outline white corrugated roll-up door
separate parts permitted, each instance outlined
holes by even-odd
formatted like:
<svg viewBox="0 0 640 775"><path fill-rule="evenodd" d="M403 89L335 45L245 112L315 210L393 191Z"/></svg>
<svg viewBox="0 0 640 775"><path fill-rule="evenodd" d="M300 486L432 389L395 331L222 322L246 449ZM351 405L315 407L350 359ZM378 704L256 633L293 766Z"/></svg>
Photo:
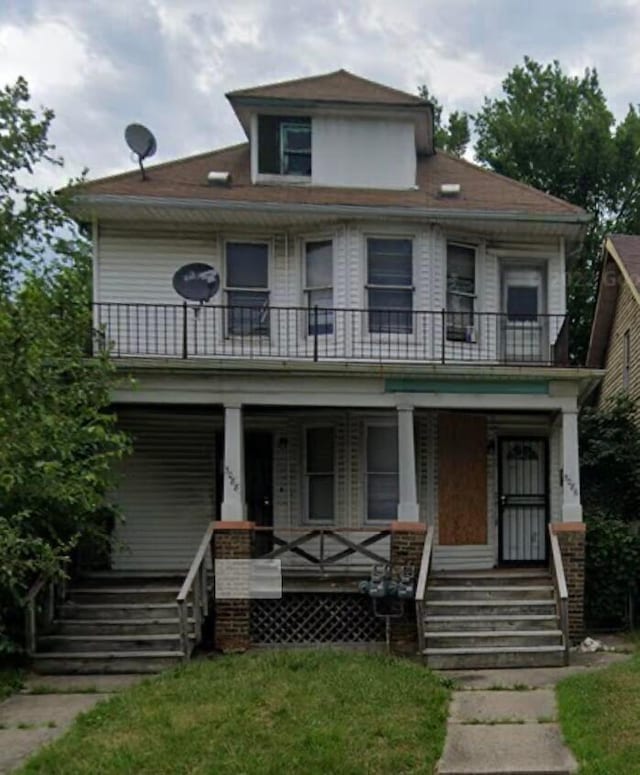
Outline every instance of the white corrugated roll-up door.
<svg viewBox="0 0 640 775"><path fill-rule="evenodd" d="M215 515L215 431L221 422L214 414L145 409L141 410L124 410L119 413L120 425L132 435L134 451L120 466L121 474L115 496L125 520L116 526L112 565L114 569L131 571L182 570L188 568L208 523Z"/></svg>

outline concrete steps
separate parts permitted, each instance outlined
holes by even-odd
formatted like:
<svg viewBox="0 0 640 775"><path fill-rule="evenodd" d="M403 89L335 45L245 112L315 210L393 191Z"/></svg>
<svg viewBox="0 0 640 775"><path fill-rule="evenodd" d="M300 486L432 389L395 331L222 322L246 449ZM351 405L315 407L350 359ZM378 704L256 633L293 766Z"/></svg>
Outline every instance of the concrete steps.
<svg viewBox="0 0 640 775"><path fill-rule="evenodd" d="M504 667L553 666L565 664L566 655L552 581L548 571L536 569L532 571L504 571L462 572L435 574L429 581L425 603L424 633L426 646L423 653L429 666L438 669L471 669Z"/></svg>
<svg viewBox="0 0 640 775"><path fill-rule="evenodd" d="M69 591L67 600L58 607L51 631L39 634L34 663L35 670L44 673L153 673L179 663L185 658L180 638L179 620L176 599L182 580L176 578L146 576L141 578L106 573L99 574L74 585ZM195 641L191 603L188 608L191 640Z"/></svg>
<svg viewBox="0 0 640 775"><path fill-rule="evenodd" d="M93 652L89 653L74 652L40 653L33 657L35 671L44 674L115 674L156 673L179 664L183 661L184 656L182 650L174 651Z"/></svg>

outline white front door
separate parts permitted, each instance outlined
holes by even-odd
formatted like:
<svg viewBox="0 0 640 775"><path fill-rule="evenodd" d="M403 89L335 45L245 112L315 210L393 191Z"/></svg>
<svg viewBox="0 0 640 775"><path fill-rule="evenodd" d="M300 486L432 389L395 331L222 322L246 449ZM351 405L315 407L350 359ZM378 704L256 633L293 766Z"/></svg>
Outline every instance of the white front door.
<svg viewBox="0 0 640 775"><path fill-rule="evenodd" d="M504 267L502 278L502 347L504 360L524 363L545 362L550 359L547 331L547 317L544 313L545 308L544 289L544 278L542 269L534 267L512 267Z"/></svg>

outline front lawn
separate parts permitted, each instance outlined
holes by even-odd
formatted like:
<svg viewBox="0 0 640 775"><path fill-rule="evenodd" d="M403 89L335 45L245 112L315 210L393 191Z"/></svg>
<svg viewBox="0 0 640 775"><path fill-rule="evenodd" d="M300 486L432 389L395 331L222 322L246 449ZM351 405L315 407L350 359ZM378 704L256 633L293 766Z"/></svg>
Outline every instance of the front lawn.
<svg viewBox="0 0 640 775"><path fill-rule="evenodd" d="M360 775L399 773L432 773L444 741L449 692L434 674L418 664L391 658L332 651L293 651L232 656L198 662L135 686L80 717L67 734L35 756L21 772L30 775L116 775L187 775L262 775L286 773Z"/></svg>
<svg viewBox="0 0 640 775"><path fill-rule="evenodd" d="M640 654L636 654L630 661L569 678L559 684L558 695L562 727L566 739L581 764L580 775L640 775Z"/></svg>

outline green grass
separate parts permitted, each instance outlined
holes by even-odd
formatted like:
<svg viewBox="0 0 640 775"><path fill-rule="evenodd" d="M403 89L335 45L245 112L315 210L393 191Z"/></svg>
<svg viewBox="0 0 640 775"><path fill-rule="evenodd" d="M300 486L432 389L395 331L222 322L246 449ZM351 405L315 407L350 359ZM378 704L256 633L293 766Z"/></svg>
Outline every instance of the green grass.
<svg viewBox="0 0 640 775"><path fill-rule="evenodd" d="M53 775L203 775L362 774L432 773L444 741L449 691L434 674L418 664L390 658L326 650L251 654L198 662L133 687L117 695L80 717L67 734L32 758L21 773Z"/></svg>
<svg viewBox="0 0 640 775"><path fill-rule="evenodd" d="M5 699L22 688L23 683L22 676L22 672L20 669L11 667L0 667L0 701Z"/></svg>
<svg viewBox="0 0 640 775"><path fill-rule="evenodd" d="M560 719L565 737L581 764L580 775L640 775L640 654L636 654L631 660L607 668L571 677L560 683L558 689Z"/></svg>

